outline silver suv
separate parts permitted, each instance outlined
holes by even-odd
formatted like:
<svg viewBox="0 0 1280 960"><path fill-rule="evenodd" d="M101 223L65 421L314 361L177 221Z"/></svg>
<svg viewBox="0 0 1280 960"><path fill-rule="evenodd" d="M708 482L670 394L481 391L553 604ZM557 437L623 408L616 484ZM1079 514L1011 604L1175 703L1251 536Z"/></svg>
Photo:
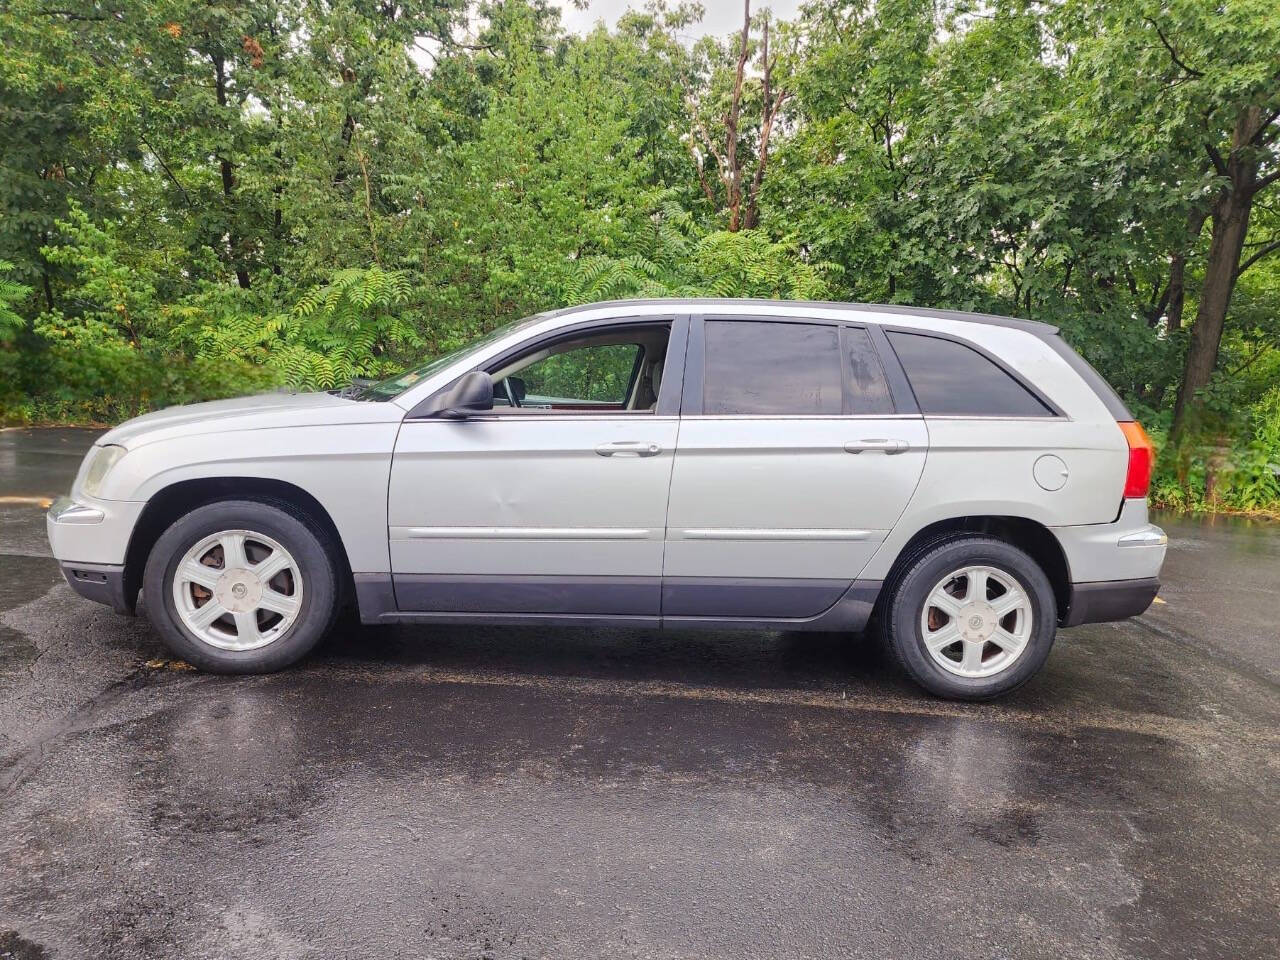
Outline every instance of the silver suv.
<svg viewBox="0 0 1280 960"><path fill-rule="evenodd" d="M1000 695L1028 680L1046 660L1058 627L1141 614L1156 595L1167 537L1146 517L1153 448L1114 391L1046 324L945 311L826 303L683 300L603 303L532 316L390 380L330 393L274 394L172 408L132 420L103 435L86 458L71 492L50 509L47 534L67 580L80 594L131 614L141 592L149 615L173 652L207 671L255 672L279 669L308 653L350 600L364 622L479 622L860 631L875 617L904 670L934 694L975 700Z"/></svg>

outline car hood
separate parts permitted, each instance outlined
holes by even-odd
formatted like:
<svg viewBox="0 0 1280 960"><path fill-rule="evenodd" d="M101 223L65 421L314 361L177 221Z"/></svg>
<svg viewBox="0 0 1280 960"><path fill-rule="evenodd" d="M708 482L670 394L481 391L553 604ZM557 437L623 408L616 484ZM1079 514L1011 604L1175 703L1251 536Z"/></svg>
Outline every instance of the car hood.
<svg viewBox="0 0 1280 960"><path fill-rule="evenodd" d="M114 428L98 440L98 444L116 444L130 448L171 436L258 429L295 425L310 425L344 422L349 419L368 420L369 416L347 417L347 413L359 408L363 414L377 412L368 408L383 408L386 404L364 403L322 392L308 393L273 392L269 393L167 408L132 419Z"/></svg>

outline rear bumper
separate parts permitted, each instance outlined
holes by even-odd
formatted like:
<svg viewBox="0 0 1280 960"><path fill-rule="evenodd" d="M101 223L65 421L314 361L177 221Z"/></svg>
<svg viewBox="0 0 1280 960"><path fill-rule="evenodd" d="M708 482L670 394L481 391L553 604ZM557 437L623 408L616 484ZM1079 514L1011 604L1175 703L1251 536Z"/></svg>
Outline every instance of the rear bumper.
<svg viewBox="0 0 1280 960"><path fill-rule="evenodd" d="M1087 623L1119 620L1138 615L1146 611L1153 601L1161 585L1157 577L1139 579L1077 583L1072 585L1071 596L1065 613L1061 620L1061 626L1069 627Z"/></svg>
<svg viewBox="0 0 1280 960"><path fill-rule="evenodd" d="M1063 550L1072 582L1067 606L1059 622L1064 628L1086 623L1120 620L1143 613L1151 604L1160 588L1159 576L1166 552L1168 539L1164 531L1149 522L1145 498L1126 499L1115 522L1109 523L1051 528Z"/></svg>
<svg viewBox="0 0 1280 960"><path fill-rule="evenodd" d="M1126 499L1116 520L1112 523L1050 527L1063 551L1072 581L1078 583L1094 583L1153 579L1159 576L1167 548L1167 537L1163 530L1149 522L1145 498Z"/></svg>
<svg viewBox="0 0 1280 960"><path fill-rule="evenodd" d="M133 615L135 611L134 604L126 597L124 571L123 565L67 562L60 562L61 571L68 584L79 594L87 599L110 606L119 614Z"/></svg>

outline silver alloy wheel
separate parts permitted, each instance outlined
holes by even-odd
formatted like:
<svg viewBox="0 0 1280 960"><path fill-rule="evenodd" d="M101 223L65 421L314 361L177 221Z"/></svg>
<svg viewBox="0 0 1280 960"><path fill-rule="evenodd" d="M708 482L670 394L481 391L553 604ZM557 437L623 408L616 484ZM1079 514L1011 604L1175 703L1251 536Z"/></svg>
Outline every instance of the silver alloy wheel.
<svg viewBox="0 0 1280 960"><path fill-rule="evenodd" d="M967 678L987 678L1011 667L1027 648L1033 630L1033 612L1029 594L1011 574L989 566L966 566L944 576L929 593L921 613L920 629L925 645L934 662L950 673Z"/></svg>
<svg viewBox="0 0 1280 960"><path fill-rule="evenodd" d="M222 650L243 651L261 648L282 637L299 617L304 586L298 563L278 541L260 533L243 529L222 531L203 538L185 553L174 572L173 599L181 623L200 640Z"/></svg>

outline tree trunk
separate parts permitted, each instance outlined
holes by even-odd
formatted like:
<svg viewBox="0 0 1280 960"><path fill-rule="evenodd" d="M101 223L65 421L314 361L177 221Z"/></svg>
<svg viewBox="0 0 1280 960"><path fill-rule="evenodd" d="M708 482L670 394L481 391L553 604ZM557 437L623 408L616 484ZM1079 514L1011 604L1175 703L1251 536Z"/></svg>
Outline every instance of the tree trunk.
<svg viewBox="0 0 1280 960"><path fill-rule="evenodd" d="M1191 210L1188 216L1186 247L1178 252L1172 257L1166 307L1167 327L1169 331L1179 330L1182 325L1182 315L1185 302L1185 272L1187 257L1200 237L1208 213L1204 208L1197 206Z"/></svg>
<svg viewBox="0 0 1280 960"><path fill-rule="evenodd" d="M1258 158L1248 147L1262 123L1259 107L1247 107L1239 112L1233 136L1232 149L1225 162L1225 172L1228 182L1213 204L1210 247L1201 294L1176 403L1172 433L1175 438L1181 436L1197 404L1197 392L1207 386L1216 367L1227 312L1234 287L1257 183Z"/></svg>
<svg viewBox="0 0 1280 960"><path fill-rule="evenodd" d="M741 31L739 52L730 106L725 116L727 172L728 178L726 183L729 212L728 232L737 232L740 228L742 192L741 187L741 171L737 155L739 135L738 127L745 68L748 55L751 18L750 11L750 0L744 0L744 23Z"/></svg>
<svg viewBox="0 0 1280 960"><path fill-rule="evenodd" d="M1167 329L1171 331L1180 330L1182 322L1182 315L1185 302L1185 275L1186 253L1178 253L1172 259L1170 270L1169 292L1166 310L1167 322Z"/></svg>
<svg viewBox="0 0 1280 960"><path fill-rule="evenodd" d="M48 262L41 256L39 261L41 265L41 282L48 310L53 311L55 307ZM51 243L50 235L43 231L40 235L40 249Z"/></svg>
<svg viewBox="0 0 1280 960"><path fill-rule="evenodd" d="M229 218L234 220L234 166L228 158L219 155L220 175ZM250 289L250 275L243 265L239 262L237 233L229 223L227 232L228 242L228 254L235 270L238 284L241 289ZM211 56L215 70L215 91L218 105L223 108L227 107L225 64L224 58L219 54L215 54Z"/></svg>
<svg viewBox="0 0 1280 960"><path fill-rule="evenodd" d="M749 230L755 228L759 221L759 196L769 157L770 140L775 122L783 104L790 94L784 89L774 93L772 75L774 63L770 60L769 41L770 21L767 14L763 21L760 58L762 78L762 113L757 164L749 189L743 227Z"/></svg>

